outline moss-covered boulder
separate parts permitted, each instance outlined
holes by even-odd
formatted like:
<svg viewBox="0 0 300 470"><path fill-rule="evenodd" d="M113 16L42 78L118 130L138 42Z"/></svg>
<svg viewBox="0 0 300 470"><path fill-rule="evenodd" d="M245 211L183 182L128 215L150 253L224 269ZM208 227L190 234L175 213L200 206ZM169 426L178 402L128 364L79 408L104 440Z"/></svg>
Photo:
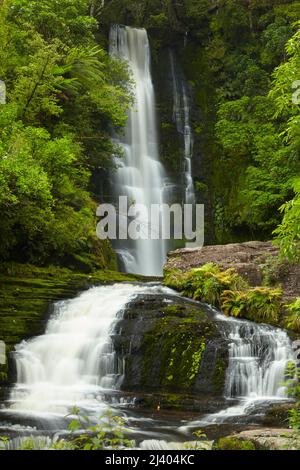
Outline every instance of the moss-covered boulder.
<svg viewBox="0 0 300 470"><path fill-rule="evenodd" d="M116 349L120 358L125 361L125 376L122 386L123 390L131 390L136 392L147 391L195 393L204 397L210 396L221 397L223 393L226 369L228 362L228 347L211 310L207 307L182 298L162 294L157 296L145 295L134 300L126 309L123 318L117 326L117 332L122 332L121 336L117 334L113 337Z"/></svg>

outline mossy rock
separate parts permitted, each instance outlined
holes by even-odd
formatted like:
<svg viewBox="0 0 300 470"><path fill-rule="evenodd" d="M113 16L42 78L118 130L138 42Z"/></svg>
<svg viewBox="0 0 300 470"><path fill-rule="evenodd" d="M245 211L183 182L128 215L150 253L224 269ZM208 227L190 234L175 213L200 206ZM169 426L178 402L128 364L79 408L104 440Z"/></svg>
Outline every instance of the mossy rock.
<svg viewBox="0 0 300 470"><path fill-rule="evenodd" d="M145 295L131 303L126 310L123 318L119 323L117 329L122 331L122 335L114 336L115 347L118 353L125 361L126 371L122 389L135 391L156 390L163 392L193 392L222 396L224 387L225 377L228 361L228 348L218 328L218 322L214 321L213 315L207 307L182 298L174 299L174 297L163 295L157 296Z"/></svg>

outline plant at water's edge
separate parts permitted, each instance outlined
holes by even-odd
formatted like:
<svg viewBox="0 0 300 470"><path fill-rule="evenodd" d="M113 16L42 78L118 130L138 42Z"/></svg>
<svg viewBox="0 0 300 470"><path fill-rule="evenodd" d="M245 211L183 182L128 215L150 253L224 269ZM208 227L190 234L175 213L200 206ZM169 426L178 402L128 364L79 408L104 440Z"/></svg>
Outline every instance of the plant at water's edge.
<svg viewBox="0 0 300 470"><path fill-rule="evenodd" d="M248 318L251 320L260 322L277 323L279 318L280 309L281 307L280 300L282 296L282 290L278 288L274 289L266 287L256 287L247 291Z"/></svg>
<svg viewBox="0 0 300 470"><path fill-rule="evenodd" d="M90 419L86 416L81 414L79 408L74 407L70 415L67 416L75 416L69 424L68 427L71 433L69 441L73 450L94 450L113 449L128 448L133 447L133 441L125 438L124 433L125 422L122 418L113 415L113 414L110 410L99 419L99 424L91 424ZM59 450L56 443L55 448ZM60 440L57 445L61 445Z"/></svg>
<svg viewBox="0 0 300 470"><path fill-rule="evenodd" d="M164 274L164 283L169 287L174 288L179 291L182 295L220 307L226 315L244 318L258 322L264 322L274 324L278 323L281 309L281 302L282 292L281 288L257 287L250 288L247 282L232 269L222 271L220 267L212 263L208 263L198 268L193 269L187 272L183 272L177 269L165 269Z"/></svg>
<svg viewBox="0 0 300 470"><path fill-rule="evenodd" d="M219 306L220 302L220 298L223 291L229 289L241 289L247 287L247 283L236 273L234 269L229 269L222 271L220 267L212 263L208 263L198 268L193 269L185 273L176 269L164 269L164 282L167 286L178 290L182 295L204 302L214 305Z"/></svg>
<svg viewBox="0 0 300 470"><path fill-rule="evenodd" d="M0 450L5 450L6 445L9 441L9 437L5 436L0 436Z"/></svg>
<svg viewBox="0 0 300 470"><path fill-rule="evenodd" d="M256 287L244 291L226 290L221 296L221 310L227 315L245 318L258 322L277 323L279 316L281 306L280 301L282 294L281 289L273 289L266 287Z"/></svg>
<svg viewBox="0 0 300 470"><path fill-rule="evenodd" d="M183 285L184 278L184 274L181 270L177 269L166 269L165 267L164 272L164 284L169 287L179 291L182 289Z"/></svg>
<svg viewBox="0 0 300 470"><path fill-rule="evenodd" d="M286 386L286 394L296 400L295 406L289 410L288 415L289 427L296 431L300 431L300 366L293 361L289 361L286 366L285 372L286 382L284 385Z"/></svg>
<svg viewBox="0 0 300 470"><path fill-rule="evenodd" d="M285 325L286 327L295 331L300 332L300 297L299 297L292 303L286 304L285 306L289 314L288 315L285 320Z"/></svg>
<svg viewBox="0 0 300 470"><path fill-rule="evenodd" d="M211 450L211 443L208 439L206 433L200 429L200 430L195 431L192 433L194 437L195 436L196 440L191 442L188 442L184 443L184 448L188 450L201 450L199 451L207 450Z"/></svg>
<svg viewBox="0 0 300 470"><path fill-rule="evenodd" d="M295 409L290 409L288 413L289 413L289 427L297 431L299 431L300 429L300 409L299 409L293 408Z"/></svg>
<svg viewBox="0 0 300 470"><path fill-rule="evenodd" d="M227 316L231 316L238 317L242 316L246 309L247 305L246 292L227 290L222 293L221 298L221 309Z"/></svg>
<svg viewBox="0 0 300 470"><path fill-rule="evenodd" d="M125 424L124 420L109 411L99 418L99 423L95 424L91 424L89 417L83 415L78 407L74 407L66 418L73 417L68 426L69 434L67 438L61 438L55 439L49 444L45 438L41 437L35 438L31 436L23 438L20 445L16 450L44 450L48 449L57 450L96 450L129 448L133 447L134 442L125 438L124 434ZM2 446L0 441L0 449L4 450L9 442L9 438L4 437L0 439L4 444Z"/></svg>

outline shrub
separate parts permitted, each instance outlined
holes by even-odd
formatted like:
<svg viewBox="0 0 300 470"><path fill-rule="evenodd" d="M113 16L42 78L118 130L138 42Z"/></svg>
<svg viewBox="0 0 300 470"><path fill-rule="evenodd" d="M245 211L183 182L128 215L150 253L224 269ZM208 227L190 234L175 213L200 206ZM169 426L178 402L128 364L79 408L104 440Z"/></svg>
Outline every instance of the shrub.
<svg viewBox="0 0 300 470"><path fill-rule="evenodd" d="M247 293L242 291L237 291L227 290L222 293L221 299L221 306L222 310L226 315L231 316L237 317L244 316L247 308Z"/></svg>
<svg viewBox="0 0 300 470"><path fill-rule="evenodd" d="M182 271L173 269L169 270L165 270L165 276L164 281L167 286L179 290L182 295L211 304L219 306L222 292L227 289L235 289L247 286L246 282L236 273L234 269L228 269L224 271L221 271L219 266L212 263L208 263L198 268L196 268L184 273Z"/></svg>
<svg viewBox="0 0 300 470"><path fill-rule="evenodd" d="M249 319L260 322L277 323L280 311L281 306L280 301L282 294L282 290L278 288L279 289L274 289L266 287L256 287L247 291Z"/></svg>
<svg viewBox="0 0 300 470"><path fill-rule="evenodd" d="M273 289L265 287L257 287L242 291L236 291L232 290L224 291L221 297L221 306L222 310L226 315L230 315L236 317L240 317L259 322L277 323L281 305L280 304L280 299L283 292L279 289Z"/></svg>
<svg viewBox="0 0 300 470"><path fill-rule="evenodd" d="M300 332L300 298L297 298L293 303L287 304L285 306L289 314L285 320L285 325L286 327L295 331Z"/></svg>
<svg viewBox="0 0 300 470"><path fill-rule="evenodd" d="M289 426L290 428L295 430L298 431L300 430L300 409L294 408L289 410Z"/></svg>
<svg viewBox="0 0 300 470"><path fill-rule="evenodd" d="M276 323L278 322L281 305L280 300L283 292L279 288L261 287L250 288L246 281L239 276L234 269L228 269L222 272L219 266L211 263L207 263L199 268L193 269L185 273L177 269L164 270L164 282L167 286L175 289L185 296L220 307L226 315L244 318L257 322Z"/></svg>

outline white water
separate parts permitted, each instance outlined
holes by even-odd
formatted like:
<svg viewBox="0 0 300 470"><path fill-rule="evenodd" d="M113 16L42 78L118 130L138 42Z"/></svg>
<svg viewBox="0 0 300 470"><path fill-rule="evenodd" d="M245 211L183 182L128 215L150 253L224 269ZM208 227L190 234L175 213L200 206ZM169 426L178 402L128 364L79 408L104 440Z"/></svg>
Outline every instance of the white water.
<svg viewBox="0 0 300 470"><path fill-rule="evenodd" d="M177 132L182 135L184 147L183 162L184 188L184 204L195 204L195 192L192 174L193 140L193 134L190 121L190 117L191 109L189 96L188 94L186 81L178 69L174 54L172 50L170 50L170 59L173 89L173 118L176 124Z"/></svg>
<svg viewBox="0 0 300 470"><path fill-rule="evenodd" d="M216 318L227 323L224 333L229 340L229 362L227 371L224 395L227 400L233 399L238 400L238 404L227 408L217 413L207 415L199 421L190 422L187 426L180 427L183 431L196 426L203 426L215 423L221 423L253 413L258 406L287 399L284 384L286 366L288 361L293 359L293 353L291 341L285 331L263 324L258 324L226 317L220 313L216 313Z"/></svg>
<svg viewBox="0 0 300 470"><path fill-rule="evenodd" d="M115 285L91 288L74 299L57 303L44 335L23 342L16 347L17 383L12 389L8 407L1 412L26 423L33 421L38 423L38 428L26 429L20 435L34 435L37 446L47 446L52 442L39 437L39 427L55 431L64 429L66 425L65 417L76 405L95 423L102 417L114 401L113 395L119 388L123 378L124 368L113 349L111 335L116 333L115 329L116 323L122 316L125 306L137 296L143 294L155 296L162 293L178 295L169 289L153 284L138 285L126 284ZM225 388L225 395L228 400L238 400L238 404L179 427L157 420L144 417L127 417L128 433L136 433L144 437L140 445L141 449L181 449L182 444L176 442L175 436L215 423L221 423L232 420L238 421L246 415L251 413L264 402L272 403L278 400L285 400L285 395L282 385L286 363L293 355L290 341L285 332L267 325L260 325L225 317L216 312L216 321L223 323L224 337L229 339L229 364ZM17 448L21 441L17 439L10 441L11 448ZM120 402L117 413L122 414ZM111 398L108 402L105 395Z"/></svg>
<svg viewBox="0 0 300 470"><path fill-rule="evenodd" d="M146 30L131 28L126 26L112 25L110 33L110 51L111 55L127 62L135 83L135 105L129 113L124 137L119 136L117 141L123 147L125 156L113 178L114 197L127 196L130 204L143 204L149 211L151 204L162 204L164 200L165 173L162 165L159 161L158 148L158 139L156 129L155 99L150 67L150 49ZM122 241L120 248L120 256L127 272L136 273L144 275L161 275L167 249L166 243L162 240L149 240ZM149 222L144 215L140 213L139 220L142 234L150 232L155 237L158 227L150 227Z"/></svg>
<svg viewBox="0 0 300 470"><path fill-rule="evenodd" d="M284 381L284 374L287 361L293 357L290 340L285 332L279 329L275 329L266 325L255 324L248 322L241 322L233 320L231 324L232 331L229 335L230 342L229 355L229 367L228 367L225 393L226 397L257 398L261 399L273 397L285 397L284 388L282 384Z"/></svg>
<svg viewBox="0 0 300 470"><path fill-rule="evenodd" d="M122 379L123 369L123 364L119 362L113 349L110 335L124 307L134 296L148 288L129 284L114 284L116 285L91 288L74 299L57 303L54 314L49 321L44 335L23 342L17 346L15 356L17 367L17 384L11 392L11 409L19 411L55 413L64 416L74 404L95 408L103 406L98 394L105 389L118 389Z"/></svg>

